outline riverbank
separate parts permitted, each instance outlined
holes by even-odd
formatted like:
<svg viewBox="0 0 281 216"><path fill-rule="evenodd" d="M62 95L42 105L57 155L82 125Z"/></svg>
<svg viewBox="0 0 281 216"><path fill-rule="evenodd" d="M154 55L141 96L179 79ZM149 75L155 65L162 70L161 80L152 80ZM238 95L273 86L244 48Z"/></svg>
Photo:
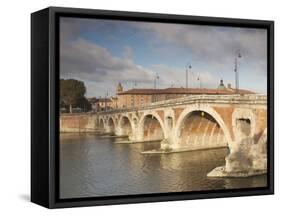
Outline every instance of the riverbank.
<svg viewBox="0 0 281 216"><path fill-rule="evenodd" d="M99 134L99 130L97 128L97 119L96 115L92 114L93 115L83 113L83 114L78 113L76 114L66 114L60 115L60 133L88 133L86 132L95 133Z"/></svg>

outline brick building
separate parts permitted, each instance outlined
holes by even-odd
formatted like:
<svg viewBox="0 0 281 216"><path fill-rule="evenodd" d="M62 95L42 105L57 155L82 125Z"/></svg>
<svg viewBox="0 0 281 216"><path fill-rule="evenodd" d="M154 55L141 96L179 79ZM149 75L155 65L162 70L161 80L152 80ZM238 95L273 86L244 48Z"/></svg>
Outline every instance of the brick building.
<svg viewBox="0 0 281 216"><path fill-rule="evenodd" d="M91 104L93 112L94 111L101 111L113 109L117 109L117 97L112 97L108 98L92 98L88 99Z"/></svg>
<svg viewBox="0 0 281 216"><path fill-rule="evenodd" d="M254 92L246 90L240 89L236 93L236 90L232 88L230 84L225 87L222 80L220 80L220 84L216 89L198 88L177 88L155 89L131 89L124 92L122 85L119 83L117 87L117 107L122 108L139 107L147 105L154 102L172 99L183 97L190 95L203 94L211 95L218 94L226 95L238 93L241 94L254 94Z"/></svg>

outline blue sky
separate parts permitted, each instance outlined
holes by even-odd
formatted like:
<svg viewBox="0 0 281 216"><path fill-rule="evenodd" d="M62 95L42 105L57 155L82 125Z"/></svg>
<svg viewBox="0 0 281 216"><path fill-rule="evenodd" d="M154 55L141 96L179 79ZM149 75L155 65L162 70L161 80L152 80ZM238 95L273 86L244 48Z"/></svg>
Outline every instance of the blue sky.
<svg viewBox="0 0 281 216"><path fill-rule="evenodd" d="M266 93L266 76L267 72L266 51L266 30L258 29L207 26L155 23L72 18L61 18L61 30L60 34L61 44L60 50L61 64L60 72L62 78L75 78L85 82L87 89L87 96L104 97L107 93L114 96L117 83L121 82L126 89L134 88L153 88L153 81L156 74L160 77L157 83L157 88L178 87L185 87L185 67L189 62L192 66L189 75L189 87L199 87L198 77L200 77L203 88L216 88L221 78L225 84L230 83L235 87L234 60L235 54L239 49L243 57L238 61L240 88L252 90L261 93ZM136 80L137 86L133 86Z"/></svg>

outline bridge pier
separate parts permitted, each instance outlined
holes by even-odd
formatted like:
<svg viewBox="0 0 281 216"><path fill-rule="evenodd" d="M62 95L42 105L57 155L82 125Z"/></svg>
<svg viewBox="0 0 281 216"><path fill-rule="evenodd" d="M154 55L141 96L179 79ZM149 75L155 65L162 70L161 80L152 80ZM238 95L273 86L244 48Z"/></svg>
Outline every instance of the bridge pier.
<svg viewBox="0 0 281 216"><path fill-rule="evenodd" d="M123 135L120 127L117 126L115 129L115 135L120 136L122 136Z"/></svg>
<svg viewBox="0 0 281 216"><path fill-rule="evenodd" d="M259 139L258 143L254 143L254 138L250 137L233 142L230 148L230 154L226 156L225 160L226 162L225 166L218 167L212 170L207 176L210 177L246 177L256 175L265 174L267 171L267 154L265 150L265 146L267 145L267 129L265 129L263 134Z"/></svg>
<svg viewBox="0 0 281 216"><path fill-rule="evenodd" d="M113 129L108 126L106 126L104 130L104 131L106 134L110 134L114 135L114 133L115 135L114 130L111 130Z"/></svg>
<svg viewBox="0 0 281 216"><path fill-rule="evenodd" d="M261 131L262 127L260 126L266 124L260 120L266 113L264 113L257 118L252 109L245 109L237 108L232 115L232 127L235 141L229 144L230 154L226 158L226 163L224 167L216 168L207 175L213 177L222 177L226 176L237 177L242 177L263 174L267 172L267 154L266 150L267 142L267 128Z"/></svg>
<svg viewBox="0 0 281 216"><path fill-rule="evenodd" d="M177 151L181 149L181 145L180 147L179 142L174 126L173 128L168 127L168 129L166 126L166 130L164 138L160 143L161 144L160 148L165 152L173 152L171 151L177 150Z"/></svg>

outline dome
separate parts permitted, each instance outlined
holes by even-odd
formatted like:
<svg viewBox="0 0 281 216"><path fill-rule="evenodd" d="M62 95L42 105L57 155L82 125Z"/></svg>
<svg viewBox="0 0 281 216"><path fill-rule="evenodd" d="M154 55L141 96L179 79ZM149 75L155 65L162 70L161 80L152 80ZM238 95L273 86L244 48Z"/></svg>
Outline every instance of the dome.
<svg viewBox="0 0 281 216"><path fill-rule="evenodd" d="M226 88L224 84L222 79L221 78L220 83L218 87L218 89L224 90Z"/></svg>

